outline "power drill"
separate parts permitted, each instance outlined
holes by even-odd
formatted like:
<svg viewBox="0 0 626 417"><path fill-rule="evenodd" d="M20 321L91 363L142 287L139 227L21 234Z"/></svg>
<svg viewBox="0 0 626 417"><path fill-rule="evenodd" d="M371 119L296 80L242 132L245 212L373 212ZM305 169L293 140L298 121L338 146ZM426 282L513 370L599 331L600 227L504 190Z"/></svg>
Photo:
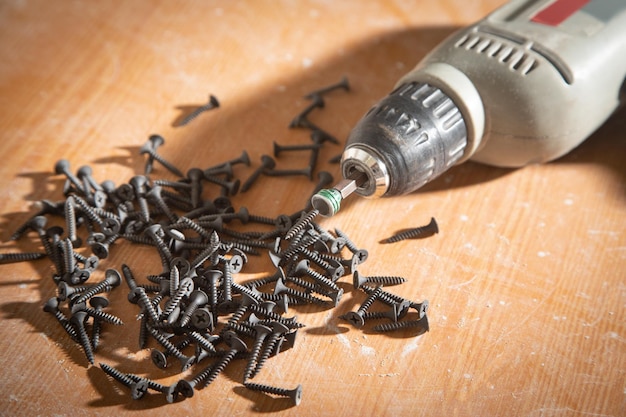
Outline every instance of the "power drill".
<svg viewBox="0 0 626 417"><path fill-rule="evenodd" d="M452 167L469 159L496 166L515 167L550 161L567 153L587 138L617 110L626 97L626 0L512 0L478 22L453 34L428 55L411 71L399 80L394 90L368 111L350 133L341 160L342 179L333 188L320 191L310 199L314 209L324 216L331 216L338 212L343 199L355 192L366 197L393 196L412 192Z"/></svg>

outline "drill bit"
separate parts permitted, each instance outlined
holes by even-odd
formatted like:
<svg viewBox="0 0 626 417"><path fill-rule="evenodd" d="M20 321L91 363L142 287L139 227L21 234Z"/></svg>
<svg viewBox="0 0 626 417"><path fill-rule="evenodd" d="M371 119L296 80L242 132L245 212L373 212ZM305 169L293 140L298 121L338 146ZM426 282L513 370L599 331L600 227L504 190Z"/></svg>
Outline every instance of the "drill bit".
<svg viewBox="0 0 626 417"><path fill-rule="evenodd" d="M355 170L346 178L338 182L333 188L320 190L319 192L312 196L311 201L312 206L323 216L330 217L336 214L339 210L342 201L357 190L357 189L364 184L368 177L365 173L357 170Z"/></svg>

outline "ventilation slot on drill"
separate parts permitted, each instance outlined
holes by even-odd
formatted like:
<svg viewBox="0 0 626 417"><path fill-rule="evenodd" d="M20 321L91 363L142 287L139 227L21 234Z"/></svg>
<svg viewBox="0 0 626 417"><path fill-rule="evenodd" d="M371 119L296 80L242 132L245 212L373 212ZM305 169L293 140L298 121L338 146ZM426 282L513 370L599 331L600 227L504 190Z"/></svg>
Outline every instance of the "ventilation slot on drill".
<svg viewBox="0 0 626 417"><path fill-rule="evenodd" d="M476 33L467 34L457 41L454 47L460 48L493 58L499 62L506 65L512 70L522 75L526 75L533 71L538 65L537 60L531 56L531 54L520 45L518 45L511 41L506 39L499 39L489 34Z"/></svg>

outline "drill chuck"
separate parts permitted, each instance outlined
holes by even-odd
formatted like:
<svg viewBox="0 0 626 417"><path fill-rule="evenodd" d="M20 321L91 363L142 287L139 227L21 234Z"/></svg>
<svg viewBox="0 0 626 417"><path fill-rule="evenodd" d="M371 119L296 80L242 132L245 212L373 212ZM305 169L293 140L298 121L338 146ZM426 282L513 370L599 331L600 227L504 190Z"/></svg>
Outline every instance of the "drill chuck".
<svg viewBox="0 0 626 417"><path fill-rule="evenodd" d="M411 192L440 175L463 157L467 143L467 130L461 113L453 101L438 88L423 82L412 82L401 85L371 109L354 128L350 134L341 164L344 178L348 178L354 170L366 173L367 179L355 192L364 196L394 196Z"/></svg>

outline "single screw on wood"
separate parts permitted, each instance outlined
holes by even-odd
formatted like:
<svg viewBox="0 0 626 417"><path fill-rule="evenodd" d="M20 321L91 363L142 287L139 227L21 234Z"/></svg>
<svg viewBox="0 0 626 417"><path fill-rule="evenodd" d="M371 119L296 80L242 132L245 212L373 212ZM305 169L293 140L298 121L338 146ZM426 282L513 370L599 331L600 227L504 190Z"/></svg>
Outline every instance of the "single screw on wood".
<svg viewBox="0 0 626 417"><path fill-rule="evenodd" d="M218 107L220 106L218 99L214 95L210 95L208 103L200 106L195 109L181 120L176 126L181 127L186 125L196 118L202 113Z"/></svg>
<svg viewBox="0 0 626 417"><path fill-rule="evenodd" d="M245 387L251 390L279 396L283 397L287 397L291 399L292 403L296 406L300 404L302 397L302 385L299 384L296 388L291 390L267 385L249 382L245 382Z"/></svg>
<svg viewBox="0 0 626 417"><path fill-rule="evenodd" d="M418 335L422 334L429 331L428 317L425 314L421 319L417 320L410 320L398 321L393 323L389 323L378 325L373 327L373 330L379 332L388 332L411 328L418 328Z"/></svg>
<svg viewBox="0 0 626 417"><path fill-rule="evenodd" d="M242 193L248 191L254 182L259 178L261 174L267 170L271 170L271 169L275 168L276 162L271 156L267 155L261 155L261 164L248 178L243 184L240 189Z"/></svg>
<svg viewBox="0 0 626 417"><path fill-rule="evenodd" d="M0 254L0 264L4 264L22 262L36 260L47 257L47 253L35 252L18 252L14 253L6 253Z"/></svg>
<svg viewBox="0 0 626 417"><path fill-rule="evenodd" d="M380 243L394 243L403 240L408 239L428 237L438 233L438 226L433 216L428 225L405 230L394 235L388 238L381 240Z"/></svg>
<svg viewBox="0 0 626 417"><path fill-rule="evenodd" d="M371 284L376 284L385 286L395 285L399 285L406 282L405 278L398 276L365 276L361 275L358 271L354 271L353 276L353 285L355 289L359 289L362 285L370 283Z"/></svg>

